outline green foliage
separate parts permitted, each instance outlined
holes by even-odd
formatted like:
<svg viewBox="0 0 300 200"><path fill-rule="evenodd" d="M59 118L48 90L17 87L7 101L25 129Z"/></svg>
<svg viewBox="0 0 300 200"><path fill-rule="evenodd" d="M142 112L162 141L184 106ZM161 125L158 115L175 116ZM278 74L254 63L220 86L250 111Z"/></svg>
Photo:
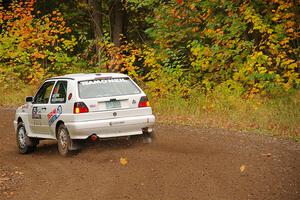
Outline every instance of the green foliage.
<svg viewBox="0 0 300 200"><path fill-rule="evenodd" d="M252 96L257 93L267 94L276 91L280 88L287 90L294 88L299 88L300 84L299 67L299 33L297 33L296 12L294 1L282 1L278 0L270 1L249 1L245 2L233 1L201 1L196 0L177 2L171 1L156 8L154 17L147 19L153 26L145 31L153 38L155 47L159 55L164 55L163 61L157 54L157 63L166 63L161 67L168 68L173 68L174 64L174 55L171 55L167 52L174 52L178 58L182 58L180 68L175 68L186 72L181 76L186 76L192 85L196 84L201 86L201 90L206 92L212 90L224 82L231 80L242 85L246 94Z"/></svg>

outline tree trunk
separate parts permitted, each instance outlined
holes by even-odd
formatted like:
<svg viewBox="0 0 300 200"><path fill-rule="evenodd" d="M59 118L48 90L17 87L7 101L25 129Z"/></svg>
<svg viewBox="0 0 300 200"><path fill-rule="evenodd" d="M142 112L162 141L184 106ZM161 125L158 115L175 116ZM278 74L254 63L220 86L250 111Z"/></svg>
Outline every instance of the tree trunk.
<svg viewBox="0 0 300 200"><path fill-rule="evenodd" d="M89 5L91 9L91 20L94 34L96 45L96 50L98 62L100 65L101 61L101 50L99 46L99 42L102 40L103 34L103 30L102 11L102 0L88 0Z"/></svg>
<svg viewBox="0 0 300 200"><path fill-rule="evenodd" d="M123 34L125 17L125 11L123 8L123 6L121 0L114 0L111 7L110 19L111 29L111 38L115 46L119 47L121 44L121 38Z"/></svg>

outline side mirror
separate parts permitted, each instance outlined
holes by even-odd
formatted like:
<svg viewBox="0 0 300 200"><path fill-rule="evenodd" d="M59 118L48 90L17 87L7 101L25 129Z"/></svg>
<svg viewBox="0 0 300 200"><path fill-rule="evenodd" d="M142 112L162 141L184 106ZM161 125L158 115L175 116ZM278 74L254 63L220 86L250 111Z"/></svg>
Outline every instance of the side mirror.
<svg viewBox="0 0 300 200"><path fill-rule="evenodd" d="M26 102L27 103L32 103L33 101L33 97L32 96L28 96L28 98L27 96L25 100Z"/></svg>

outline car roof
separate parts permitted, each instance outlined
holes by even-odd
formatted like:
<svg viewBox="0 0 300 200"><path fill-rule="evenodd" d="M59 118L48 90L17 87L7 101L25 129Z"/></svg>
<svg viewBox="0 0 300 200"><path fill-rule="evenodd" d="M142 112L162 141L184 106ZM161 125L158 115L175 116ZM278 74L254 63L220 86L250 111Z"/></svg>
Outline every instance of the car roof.
<svg viewBox="0 0 300 200"><path fill-rule="evenodd" d="M79 73L75 74L68 74L63 76L59 76L47 79L47 80L58 79L69 79L78 81L91 80L97 78L103 78L107 77L116 78L123 78L128 77L127 75L119 73Z"/></svg>

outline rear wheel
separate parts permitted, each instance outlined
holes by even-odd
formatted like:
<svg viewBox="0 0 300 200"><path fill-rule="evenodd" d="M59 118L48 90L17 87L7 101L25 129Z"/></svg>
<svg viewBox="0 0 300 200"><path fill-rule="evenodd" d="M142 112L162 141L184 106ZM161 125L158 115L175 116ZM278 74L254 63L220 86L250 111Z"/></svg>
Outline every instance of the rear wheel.
<svg viewBox="0 0 300 200"><path fill-rule="evenodd" d="M24 125L23 122L20 122L17 127L16 136L17 144L19 152L19 153L24 154L30 153L34 151L38 142L35 140L27 136L26 130Z"/></svg>
<svg viewBox="0 0 300 200"><path fill-rule="evenodd" d="M71 145L71 140L68 131L64 125L65 124L61 124L58 129L57 133L58 149L59 153L63 156L69 156L71 153L70 147Z"/></svg>

